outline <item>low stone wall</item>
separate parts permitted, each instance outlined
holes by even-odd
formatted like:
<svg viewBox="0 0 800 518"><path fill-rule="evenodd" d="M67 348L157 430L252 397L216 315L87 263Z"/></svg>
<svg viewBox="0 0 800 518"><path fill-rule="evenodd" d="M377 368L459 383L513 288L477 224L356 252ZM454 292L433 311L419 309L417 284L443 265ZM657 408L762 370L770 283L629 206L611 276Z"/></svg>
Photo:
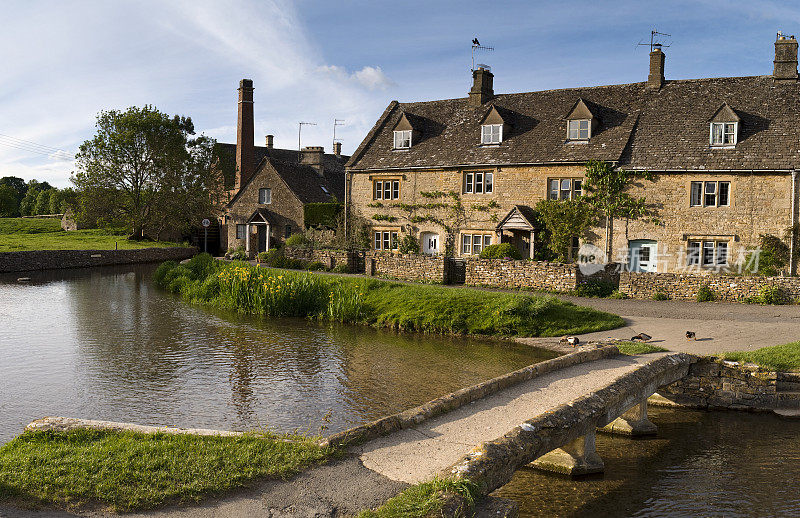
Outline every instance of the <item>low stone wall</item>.
<svg viewBox="0 0 800 518"><path fill-rule="evenodd" d="M343 264L347 266L349 273L356 273L363 272L364 268L363 252L331 249L311 249L292 247L285 247L283 251L284 255L289 258L314 262L321 262L326 268L330 269Z"/></svg>
<svg viewBox="0 0 800 518"><path fill-rule="evenodd" d="M777 385L778 373L766 370L752 364L741 365L736 362L725 361L712 357L701 357L699 361L690 367L689 374L684 378L666 387L659 389L658 394L673 404L695 408L712 409L737 409L760 410L773 409L778 406ZM655 398L653 404L665 404Z"/></svg>
<svg viewBox="0 0 800 518"><path fill-rule="evenodd" d="M756 297L765 286L778 287L784 290L788 296L795 298L800 297L800 277L775 277L719 275L711 273L703 274L656 273L624 272L620 274L619 290L634 298L650 298L657 293L663 293L672 299L695 300L700 287L706 286L714 291L718 300L727 301L739 301L751 297Z"/></svg>
<svg viewBox="0 0 800 518"><path fill-rule="evenodd" d="M170 260L178 261L192 257L198 253L195 247L171 247L169 248L146 248L130 250L53 250L6 252L0 252L0 273L54 269L77 268L140 263L160 262Z"/></svg>
<svg viewBox="0 0 800 518"><path fill-rule="evenodd" d="M400 280L441 284L448 282L447 265L447 260L440 256L410 255L375 252L365 254L365 271L366 275Z"/></svg>
<svg viewBox="0 0 800 518"><path fill-rule="evenodd" d="M434 417L461 407L467 404L515 385L563 368L587 362L619 355L618 348L611 346L595 348L588 348L532 365L473 386L452 393L433 400L420 406L332 435L323 441L323 445L346 446L358 444L402 429L416 426L425 421Z"/></svg>
<svg viewBox="0 0 800 518"><path fill-rule="evenodd" d="M556 291L573 291L577 285L578 267L574 264L569 264L522 260L482 259L467 259L465 283L469 285L506 288L527 288L535 290Z"/></svg>

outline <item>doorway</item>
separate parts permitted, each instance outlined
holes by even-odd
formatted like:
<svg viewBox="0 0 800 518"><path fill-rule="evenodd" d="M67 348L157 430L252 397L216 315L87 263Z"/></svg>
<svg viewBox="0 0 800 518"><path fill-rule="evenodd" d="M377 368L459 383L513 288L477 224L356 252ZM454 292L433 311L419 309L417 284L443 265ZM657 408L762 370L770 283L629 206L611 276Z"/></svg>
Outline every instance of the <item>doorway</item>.
<svg viewBox="0 0 800 518"><path fill-rule="evenodd" d="M267 251L267 241L268 225L256 225L257 229L257 252L263 252Z"/></svg>
<svg viewBox="0 0 800 518"><path fill-rule="evenodd" d="M657 272L657 242L654 240L633 240L629 242L629 250L630 254L629 261L629 270L633 272Z"/></svg>
<svg viewBox="0 0 800 518"><path fill-rule="evenodd" d="M423 251L424 254L435 255L439 255L439 235L435 233L429 232L422 233Z"/></svg>

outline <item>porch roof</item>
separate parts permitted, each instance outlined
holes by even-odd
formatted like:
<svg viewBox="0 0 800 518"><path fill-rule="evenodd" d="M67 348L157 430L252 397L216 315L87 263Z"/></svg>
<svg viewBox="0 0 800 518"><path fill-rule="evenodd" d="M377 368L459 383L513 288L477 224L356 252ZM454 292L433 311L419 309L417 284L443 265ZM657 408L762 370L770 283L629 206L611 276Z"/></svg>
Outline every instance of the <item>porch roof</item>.
<svg viewBox="0 0 800 518"><path fill-rule="evenodd" d="M496 228L497 231L510 230L523 230L532 231L537 229L535 212L530 207L522 205L515 205L512 209L498 224Z"/></svg>
<svg viewBox="0 0 800 518"><path fill-rule="evenodd" d="M247 220L246 224L266 224L270 225L273 224L271 220L270 214L268 210L264 208L257 208L253 213Z"/></svg>

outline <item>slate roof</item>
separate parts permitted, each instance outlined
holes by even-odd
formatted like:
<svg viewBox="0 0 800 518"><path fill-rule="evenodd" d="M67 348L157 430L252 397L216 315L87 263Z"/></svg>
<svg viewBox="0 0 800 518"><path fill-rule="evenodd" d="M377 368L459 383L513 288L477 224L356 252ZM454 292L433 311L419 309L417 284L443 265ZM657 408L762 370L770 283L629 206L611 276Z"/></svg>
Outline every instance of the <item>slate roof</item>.
<svg viewBox="0 0 800 518"><path fill-rule="evenodd" d="M411 103L392 102L351 158L348 167L353 171L477 165L579 163L594 159L616 162L625 167L658 170L704 169L711 170L766 170L800 168L800 84L774 84L771 76L667 81L660 90L649 89L642 83L498 95L480 107L470 106L467 98ZM739 141L735 149L712 149L709 145L709 120L725 102L741 117ZM568 142L566 138L566 118L581 98L599 121L588 143ZM480 124L493 104L511 127L499 146L480 146ZM403 113L409 115L419 134L409 150L393 150L392 129Z"/></svg>
<svg viewBox="0 0 800 518"><path fill-rule="evenodd" d="M338 156L331 154L323 154L323 160L324 178L320 178L313 168L298 163L298 150L293 150L255 146L254 154L257 171L268 162L272 166L303 203L330 201L330 197L321 190L322 185L340 201L344 199L344 187L345 165L349 157L344 155ZM220 157L220 163L227 187L232 188L234 183L236 144L218 143L216 152Z"/></svg>

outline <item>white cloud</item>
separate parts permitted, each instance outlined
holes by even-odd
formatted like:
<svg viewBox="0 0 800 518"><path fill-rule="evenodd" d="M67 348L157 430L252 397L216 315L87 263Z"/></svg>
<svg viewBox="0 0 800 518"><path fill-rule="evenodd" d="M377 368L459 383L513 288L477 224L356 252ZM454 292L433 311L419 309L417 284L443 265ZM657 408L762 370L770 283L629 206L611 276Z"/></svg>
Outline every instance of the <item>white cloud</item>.
<svg viewBox="0 0 800 518"><path fill-rule="evenodd" d="M376 67L366 66L352 75L357 81L370 90L384 90L396 84L387 77L379 66Z"/></svg>

